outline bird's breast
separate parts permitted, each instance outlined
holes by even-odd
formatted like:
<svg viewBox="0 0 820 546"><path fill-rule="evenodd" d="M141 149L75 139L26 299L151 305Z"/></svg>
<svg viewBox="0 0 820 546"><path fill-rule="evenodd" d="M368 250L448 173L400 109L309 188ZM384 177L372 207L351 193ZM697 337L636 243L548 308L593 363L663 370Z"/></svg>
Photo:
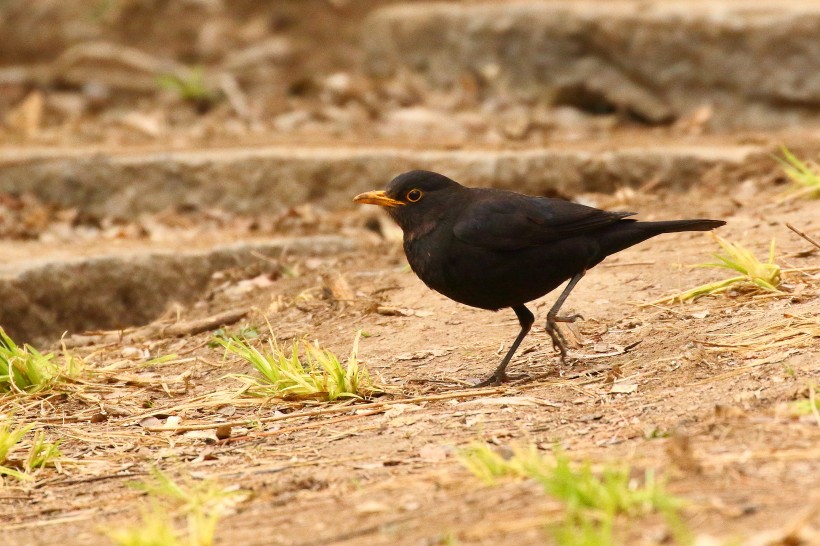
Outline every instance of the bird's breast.
<svg viewBox="0 0 820 546"><path fill-rule="evenodd" d="M405 238L404 249L409 265L416 275L430 288L446 294L445 261L446 256L449 251L449 246L446 241L438 241L430 237L421 237L412 239Z"/></svg>

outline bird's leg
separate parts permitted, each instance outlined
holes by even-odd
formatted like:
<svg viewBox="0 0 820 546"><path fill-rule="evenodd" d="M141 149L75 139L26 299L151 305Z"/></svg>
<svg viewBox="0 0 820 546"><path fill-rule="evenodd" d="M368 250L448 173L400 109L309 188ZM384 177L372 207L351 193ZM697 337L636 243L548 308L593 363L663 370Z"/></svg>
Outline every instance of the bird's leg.
<svg viewBox="0 0 820 546"><path fill-rule="evenodd" d="M530 330L535 320L534 316L524 304L512 307L518 318L521 328L520 332L512 344L510 348L492 375L474 386L477 387L483 387L491 385L497 385L514 378L507 375L505 371L506 367L522 341Z"/></svg>
<svg viewBox="0 0 820 546"><path fill-rule="evenodd" d="M566 353L565 340L563 335L557 327L557 322L574 322L578 319L583 319L582 315L558 316L557 314L567 297L584 275L586 271L584 270L572 277L547 315L546 330L552 340L554 349L560 352L562 364L566 359Z"/></svg>

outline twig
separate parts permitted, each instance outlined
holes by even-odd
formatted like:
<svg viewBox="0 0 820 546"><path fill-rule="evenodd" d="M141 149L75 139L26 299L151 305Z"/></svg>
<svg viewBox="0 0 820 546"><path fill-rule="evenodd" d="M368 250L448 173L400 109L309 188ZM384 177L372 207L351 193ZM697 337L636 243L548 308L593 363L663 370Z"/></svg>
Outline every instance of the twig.
<svg viewBox="0 0 820 546"><path fill-rule="evenodd" d="M18 524L4 525L3 528L4 532L8 532L8 531L57 525L91 519L98 515L97 509L91 509L77 514L59 517L53 519L47 520L38 519L38 520Z"/></svg>
<svg viewBox="0 0 820 546"><path fill-rule="evenodd" d="M63 481L45 481L37 482L34 486L35 490L45 486L66 486L96 482L116 479L131 478L137 476L143 476L149 473L142 471L140 472L131 472L123 474L110 474L83 478L71 479Z"/></svg>
<svg viewBox="0 0 820 546"><path fill-rule="evenodd" d="M664 306L659 304L660 303L668 302L674 305L676 296L673 295L666 298L667 299L658 300L655 302L634 302L634 304L640 308L654 307L665 312L668 312L676 316L683 318L687 315L669 307Z"/></svg>
<svg viewBox="0 0 820 546"><path fill-rule="evenodd" d="M243 308L233 309L204 318L164 325L160 323L153 323L126 333L121 331L105 332L98 335L76 335L64 341L64 345L68 348L72 348L87 345L97 345L117 342L128 343L145 340L156 337L181 337L189 335L193 335L235 323L242 319L252 310L248 306Z"/></svg>
<svg viewBox="0 0 820 546"><path fill-rule="evenodd" d="M785 223L787 227L794 232L799 236L807 241L820 250L820 244L811 238L803 232L789 223Z"/></svg>
<svg viewBox="0 0 820 546"><path fill-rule="evenodd" d="M251 309L247 307L234 309L205 318L182 322L170 325L166 328L159 328L160 333L165 337L181 337L187 335L193 335L214 329L219 327L236 323L247 315Z"/></svg>
<svg viewBox="0 0 820 546"><path fill-rule="evenodd" d="M184 432L200 430L208 430L225 426L245 426L252 423L267 423L298 418L305 418L357 410L363 410L381 408L398 404L410 404L428 401L436 401L457 398L471 398L496 394L503 394L506 389L498 388L490 389L473 389L442 394L409 398L356 405L350 403L338 406L303 412L296 412L257 419L247 419L228 422L223 422L172 427L145 427L146 432Z"/></svg>

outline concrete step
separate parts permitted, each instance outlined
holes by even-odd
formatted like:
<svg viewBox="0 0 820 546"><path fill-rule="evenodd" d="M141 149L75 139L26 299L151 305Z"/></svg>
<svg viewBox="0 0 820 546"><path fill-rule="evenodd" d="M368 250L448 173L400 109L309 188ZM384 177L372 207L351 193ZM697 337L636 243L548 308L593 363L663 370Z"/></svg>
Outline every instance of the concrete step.
<svg viewBox="0 0 820 546"><path fill-rule="evenodd" d="M64 207L74 207L97 216L130 218L145 212L155 212L183 204L204 208L218 207L236 213L265 214L310 201L332 208L347 207L355 193L384 186L393 176L409 169L428 169L442 172L467 185L499 187L536 194L556 191L569 195L591 191L607 192L623 186L637 186L656 179L666 188L682 189L698 183L704 174L714 168L734 168L775 150L763 145L716 145L707 141L693 144L640 143L617 146L598 144L556 148L492 150L421 150L390 148L353 148L271 147L155 152L111 152L96 150L22 149L0 148L0 192L18 193L31 192L44 201Z"/></svg>
<svg viewBox="0 0 820 546"><path fill-rule="evenodd" d="M189 243L176 245L136 242L124 245L115 241L96 242L93 248L50 249L38 243L16 243L30 252L27 260L18 247L17 258L0 266L0 324L17 342L54 343L64 332L77 333L89 330L122 328L148 323L166 311L171 303L191 304L205 296L213 274L233 267L247 271L256 267L259 274L276 269L269 260L277 260L285 251L289 255L325 256L353 250L359 243L347 237L333 236L312 236L204 244ZM5 241L0 248L13 245Z"/></svg>
<svg viewBox="0 0 820 546"><path fill-rule="evenodd" d="M377 10L363 25L363 41L370 73L384 78L408 72L420 75L434 88L444 89L462 86L465 79L471 80L481 94L573 105L590 112L620 110L648 123L665 123L704 107L712 108L713 127L751 126L765 128L820 122L820 3L801 0L633 1L593 2L558 0L546 1L478 3L413 2Z"/></svg>

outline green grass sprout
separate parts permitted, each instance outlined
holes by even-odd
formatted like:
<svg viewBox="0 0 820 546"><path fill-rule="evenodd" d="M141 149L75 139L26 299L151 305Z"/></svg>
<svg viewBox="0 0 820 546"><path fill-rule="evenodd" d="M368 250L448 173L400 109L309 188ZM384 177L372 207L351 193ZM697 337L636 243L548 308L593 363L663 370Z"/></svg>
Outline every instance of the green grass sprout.
<svg viewBox="0 0 820 546"><path fill-rule="evenodd" d="M702 296L718 294L734 288L752 293L759 292L780 293L779 289L781 282L781 267L774 262L775 244L774 238L770 244L768 262L762 262L750 251L738 243L732 243L712 233L712 236L722 249L725 254L712 254L719 261L705 264L699 264L695 267L705 267L722 268L735 271L741 274L723 280L702 285L652 302L653 305L668 303L682 302L696 299Z"/></svg>
<svg viewBox="0 0 820 546"><path fill-rule="evenodd" d="M9 454L22 440L25 435L30 431L33 425L16 425L13 421L13 416L9 416L0 422L0 475L6 475L14 477L21 480L28 480L32 478L19 471L6 465L9 461Z"/></svg>
<svg viewBox="0 0 820 546"><path fill-rule="evenodd" d="M144 366L152 366L178 363L180 357L176 354L170 354L166 355L161 355L151 359L147 360L140 365Z"/></svg>
<svg viewBox="0 0 820 546"><path fill-rule="evenodd" d="M5 475L25 481L29 481L33 479L31 474L36 470L52 464L62 456L57 443L47 441L43 432L36 433L31 443L26 459L22 461L15 461L10 458L10 453L21 445L24 438L32 429L35 425L31 424L24 425L16 423L13 415L9 415L0 420L0 476Z"/></svg>
<svg viewBox="0 0 820 546"><path fill-rule="evenodd" d="M670 530L683 543L688 533L678 514L683 501L667 492L663 480L659 480L651 469L645 472L641 483L634 479L632 469L627 465L605 465L595 472L591 464L574 465L562 452L555 452L552 457L541 455L534 445L513 447L511 453L502 454L483 442L475 442L459 451L458 457L463 466L487 484L493 484L503 477L532 479L541 484L546 494L562 502L564 506L564 519L552 528L557 542L563 546L604 545L614 543L613 530L618 518L633 518L658 513L665 516Z"/></svg>
<svg viewBox="0 0 820 546"><path fill-rule="evenodd" d="M29 345L19 346L0 327L0 392L35 392L43 389L50 385L58 373L59 366L53 361L54 356L52 353L44 355Z"/></svg>
<svg viewBox="0 0 820 546"><path fill-rule="evenodd" d="M200 112L205 112L211 108L220 98L220 94L209 87L203 67L198 66L189 68L184 74L178 74L172 73L159 75L157 79L157 84L162 88L176 93L181 100L194 104Z"/></svg>
<svg viewBox="0 0 820 546"><path fill-rule="evenodd" d="M235 334L230 334L226 328L220 328L213 332L213 337L222 340L230 340L234 338L246 340L257 339L259 336L258 330L251 326L243 327ZM219 347L220 343L213 339L208 342L208 347L215 348Z"/></svg>
<svg viewBox="0 0 820 546"><path fill-rule="evenodd" d="M116 546L183 546L183 542L179 538L171 515L159 504L155 503L149 508L141 508L140 523L120 528L112 528L103 530Z"/></svg>
<svg viewBox="0 0 820 546"><path fill-rule="evenodd" d="M814 416L820 426L820 390L813 383L808 385L808 394L806 398L800 398L789 403L789 414L796 417L811 415L815 415Z"/></svg>
<svg viewBox="0 0 820 546"><path fill-rule="evenodd" d="M25 463L25 468L27 472L31 472L37 469L45 467L52 464L62 456L59 446L60 441L53 443L46 440L45 434L43 431L36 433L32 441L28 456Z"/></svg>
<svg viewBox="0 0 820 546"><path fill-rule="evenodd" d="M792 185L782 198L781 202L804 197L815 198L820 198L820 165L814 162L806 162L799 159L787 148L784 146L780 148L784 158L774 157L781 165L786 176L792 181Z"/></svg>
<svg viewBox="0 0 820 546"><path fill-rule="evenodd" d="M214 543L216 527L219 520L231 507L247 498L248 493L235 488L225 487L214 480L173 479L155 467L151 472L153 480L131 484L136 489L145 492L150 500L149 507L143 507L140 524L122 529L108 529L103 531L119 546L174 546L178 545L201 546L210 546ZM175 521L178 517L185 520L186 526L185 541L180 538L183 534L176 530Z"/></svg>
<svg viewBox="0 0 820 546"><path fill-rule="evenodd" d="M382 391L381 387L374 383L366 367L360 365L357 358L360 333L356 335L351 353L346 364L342 364L337 356L331 352L302 340L293 342L288 350L278 344L271 332L266 348L258 349L247 339L236 337L230 339L214 338L213 341L229 352L250 363L260 376L238 376L251 384L255 394L288 398L334 401L341 398L365 398Z"/></svg>
<svg viewBox="0 0 820 546"><path fill-rule="evenodd" d="M0 326L0 393L10 392L31 394L45 390L66 379L78 375L81 363L65 351L65 362L62 366L56 362L54 353L43 354L28 344L21 346L17 345Z"/></svg>
<svg viewBox="0 0 820 546"><path fill-rule="evenodd" d="M458 459L465 468L488 485L494 485L500 477L511 476L515 476L516 474L511 467L509 459L504 457L500 452L494 449L488 444L481 442L474 442L465 448L461 449L458 453Z"/></svg>

